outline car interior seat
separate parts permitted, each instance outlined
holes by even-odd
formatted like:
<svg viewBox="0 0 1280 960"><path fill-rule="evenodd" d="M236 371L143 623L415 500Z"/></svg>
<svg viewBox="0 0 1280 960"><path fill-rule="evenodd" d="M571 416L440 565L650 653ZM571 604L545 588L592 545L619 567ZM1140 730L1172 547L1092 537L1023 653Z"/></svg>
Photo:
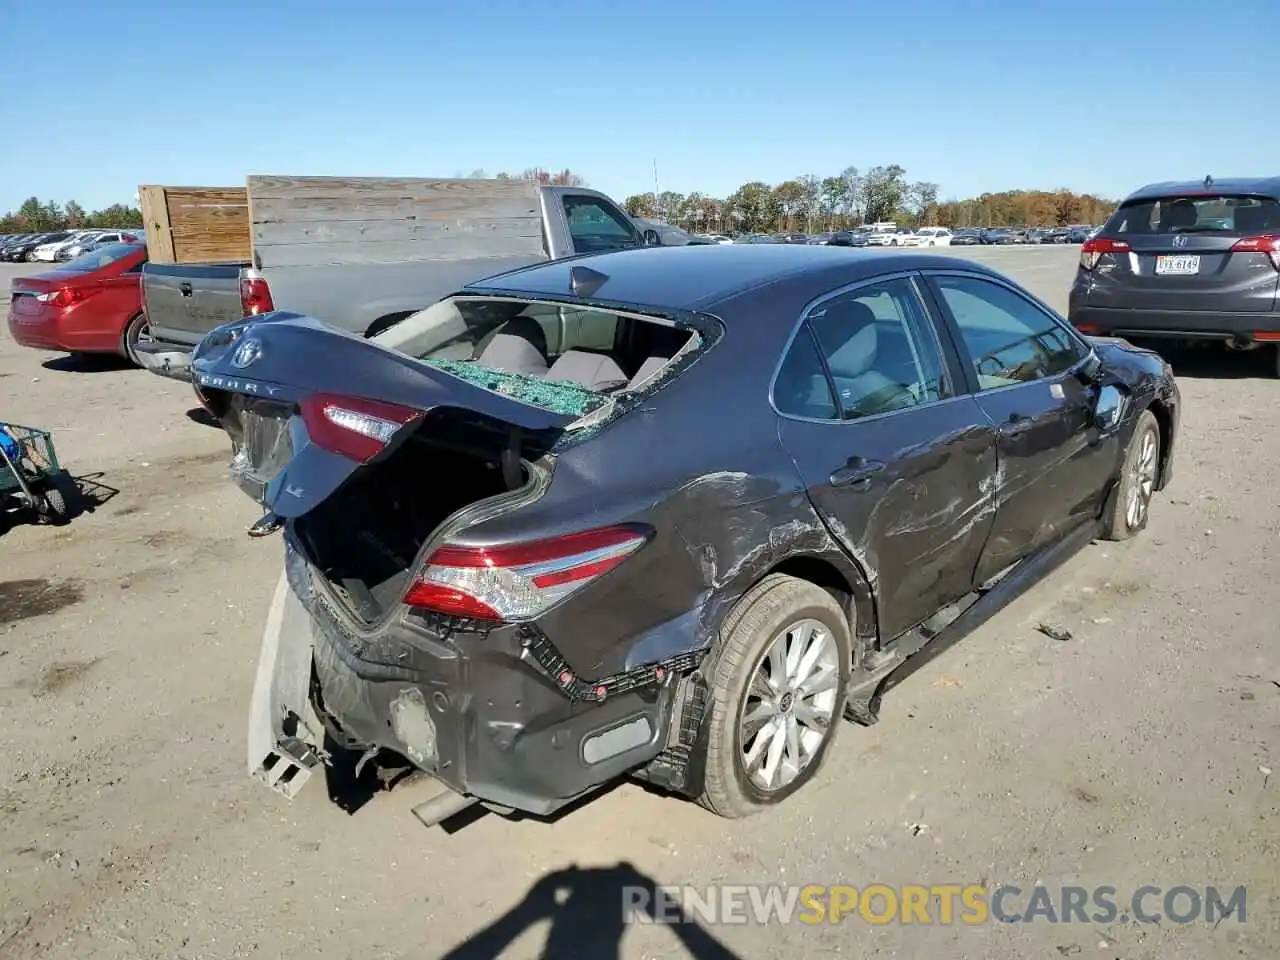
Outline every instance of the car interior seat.
<svg viewBox="0 0 1280 960"><path fill-rule="evenodd" d="M501 326L476 359L482 366L503 372L537 376L546 375L548 368L546 333L537 321L528 317L514 317Z"/></svg>

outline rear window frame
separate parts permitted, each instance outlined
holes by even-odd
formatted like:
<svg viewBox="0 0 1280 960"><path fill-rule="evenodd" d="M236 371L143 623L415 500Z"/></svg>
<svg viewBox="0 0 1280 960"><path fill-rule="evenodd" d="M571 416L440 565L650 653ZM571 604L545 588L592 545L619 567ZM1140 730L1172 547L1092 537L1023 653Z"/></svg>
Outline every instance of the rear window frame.
<svg viewBox="0 0 1280 960"><path fill-rule="evenodd" d="M1108 236L1168 237L1189 231L1163 230L1156 229L1143 231L1123 230L1117 227L1126 211L1141 207L1148 207L1148 224L1157 204L1170 203L1177 200L1203 201L1220 200L1257 200L1261 205L1269 201L1275 208L1274 214L1275 226L1271 227L1271 232L1280 232L1280 198L1267 193L1246 191L1230 192L1204 191L1186 191L1137 197L1124 200L1107 220L1100 231ZM1242 231L1235 228L1233 215L1233 226L1228 229L1202 230L1190 231L1203 236L1245 236L1254 235L1255 231Z"/></svg>

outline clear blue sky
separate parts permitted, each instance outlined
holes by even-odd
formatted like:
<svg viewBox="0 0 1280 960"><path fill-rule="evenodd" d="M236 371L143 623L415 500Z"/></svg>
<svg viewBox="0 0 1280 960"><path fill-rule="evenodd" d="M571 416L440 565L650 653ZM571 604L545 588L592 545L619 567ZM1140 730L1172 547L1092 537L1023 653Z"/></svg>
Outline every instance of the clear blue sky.
<svg viewBox="0 0 1280 960"><path fill-rule="evenodd" d="M239 185L249 173L422 176L568 166L617 199L652 188L655 158L663 188L725 196L743 182L899 162L910 179L937 181L943 199L1009 188L1062 186L1117 196L1151 179L1276 173L1280 167L1280 128L1274 121L1280 5L1273 0L1169 0L1148 4L1118 0L902 0L898 2L666 0L523 3L515 0L329 2L325 0L124 0L54 3L10 1L0 20L0 213L31 195L94 206L133 201L137 184Z"/></svg>

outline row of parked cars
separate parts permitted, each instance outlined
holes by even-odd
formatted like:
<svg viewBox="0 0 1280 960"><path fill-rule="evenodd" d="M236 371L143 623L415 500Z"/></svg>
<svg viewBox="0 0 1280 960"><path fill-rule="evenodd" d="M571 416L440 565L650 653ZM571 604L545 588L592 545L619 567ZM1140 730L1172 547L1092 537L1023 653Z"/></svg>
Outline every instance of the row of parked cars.
<svg viewBox="0 0 1280 960"><path fill-rule="evenodd" d="M94 249L123 242L145 242L144 232L140 229L69 229L31 234L0 235L0 262L66 262Z"/></svg>
<svg viewBox="0 0 1280 960"><path fill-rule="evenodd" d="M850 246L928 247L958 245L1059 244L1082 244L1100 229L1090 224L1049 228L1017 227L978 227L954 229L940 226L902 227L890 223L872 225L849 230L811 234L796 232L745 235L734 237L723 235L702 235L697 238L700 242L721 243L769 243Z"/></svg>

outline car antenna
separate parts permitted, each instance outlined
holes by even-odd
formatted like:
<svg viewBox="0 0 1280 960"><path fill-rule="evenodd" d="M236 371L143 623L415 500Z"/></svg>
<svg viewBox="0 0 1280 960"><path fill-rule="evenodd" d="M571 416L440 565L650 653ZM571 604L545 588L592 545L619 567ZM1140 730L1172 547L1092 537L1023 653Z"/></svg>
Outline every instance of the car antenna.
<svg viewBox="0 0 1280 960"><path fill-rule="evenodd" d="M570 289L572 294L585 298L591 298L610 277L586 266L578 265L571 268L570 275Z"/></svg>
<svg viewBox="0 0 1280 960"><path fill-rule="evenodd" d="M1213 183L1213 179L1211 175L1206 175L1203 181L1203 186L1207 189L1211 187Z"/></svg>

